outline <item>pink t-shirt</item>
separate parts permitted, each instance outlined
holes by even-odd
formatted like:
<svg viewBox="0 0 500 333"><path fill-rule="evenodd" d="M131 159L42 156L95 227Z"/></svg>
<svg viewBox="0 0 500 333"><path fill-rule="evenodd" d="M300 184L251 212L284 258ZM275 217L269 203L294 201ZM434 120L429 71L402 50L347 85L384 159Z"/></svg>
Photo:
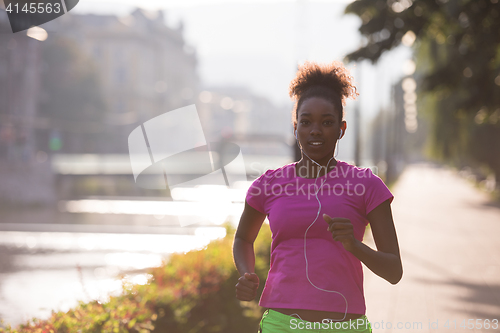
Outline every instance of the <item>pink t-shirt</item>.
<svg viewBox="0 0 500 333"><path fill-rule="evenodd" d="M370 169L361 169L339 160L337 166L326 175L316 179L306 179L297 176L294 163L266 172L254 181L247 193L246 200L249 205L268 216L272 235L270 270L259 305L268 308L304 309L345 313L347 300L347 313L365 314L365 303L363 289L363 275L361 263L355 256L343 248L341 242L334 241L331 234L327 229L328 223L322 218L323 212L332 217L346 217L352 222L356 239L362 240L367 223L367 214L379 205L393 196L381 179L372 173ZM306 247L309 281L306 275L306 262L304 252L304 234L316 217L319 206L315 193L323 181L325 181L318 194L322 209L317 220L307 232ZM315 288L312 284L323 290Z"/></svg>

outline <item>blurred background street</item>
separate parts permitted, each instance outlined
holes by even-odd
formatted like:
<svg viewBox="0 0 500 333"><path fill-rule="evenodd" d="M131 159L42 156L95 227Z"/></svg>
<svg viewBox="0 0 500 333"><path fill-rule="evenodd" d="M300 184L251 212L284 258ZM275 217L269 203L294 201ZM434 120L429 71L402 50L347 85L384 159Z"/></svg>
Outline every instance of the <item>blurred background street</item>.
<svg viewBox="0 0 500 333"><path fill-rule="evenodd" d="M342 61L350 68L360 96L346 105L347 131L339 146L338 159L364 167L371 167L395 192L393 207L405 272L400 284L392 286L367 271L365 277L368 318L375 322L423 322L423 328L405 331L429 331L429 322L440 321L434 332L457 331L443 327L446 320L493 319L500 313L500 253L495 235L500 227L500 5L498 0L430 0L316 1L310 0L244 1L81 0L71 12L39 26L13 34L4 2L0 0L0 319L16 325L33 317L47 318L53 310L68 310L80 301L105 300L130 284L145 284L148 280L147 268L160 266L172 254L202 248L212 240L225 237L224 221L236 226L243 208L246 190L253 180L266 171L301 158L293 135L288 87L300 63L309 60L321 62ZM218 170L227 187L202 176L193 165L178 168L171 175L162 171L163 188L139 186L130 151L131 133L137 129L146 141L146 124L167 112L195 104L203 139L190 149L212 144L211 166L220 165L229 154L223 148L235 143L244 172L229 167ZM168 141L170 151L183 151L185 139ZM165 130L165 135L184 132L182 128ZM174 185L174 178L197 180ZM379 327L377 333L396 330Z"/></svg>

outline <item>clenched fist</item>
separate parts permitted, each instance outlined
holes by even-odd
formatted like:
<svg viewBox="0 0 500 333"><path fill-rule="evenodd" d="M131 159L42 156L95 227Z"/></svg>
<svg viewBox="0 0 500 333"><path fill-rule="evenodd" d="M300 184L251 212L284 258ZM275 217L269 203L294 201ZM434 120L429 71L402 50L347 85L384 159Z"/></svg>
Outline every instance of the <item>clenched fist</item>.
<svg viewBox="0 0 500 333"><path fill-rule="evenodd" d="M252 301L256 296L259 285L259 279L256 273L246 273L238 279L238 283L236 285L236 298L242 301Z"/></svg>
<svg viewBox="0 0 500 333"><path fill-rule="evenodd" d="M326 214L323 214L323 218L329 225L327 230L332 233L333 239L341 242L343 246L347 251L351 252L353 251L357 241L354 235L353 225L349 219L337 217L333 218Z"/></svg>

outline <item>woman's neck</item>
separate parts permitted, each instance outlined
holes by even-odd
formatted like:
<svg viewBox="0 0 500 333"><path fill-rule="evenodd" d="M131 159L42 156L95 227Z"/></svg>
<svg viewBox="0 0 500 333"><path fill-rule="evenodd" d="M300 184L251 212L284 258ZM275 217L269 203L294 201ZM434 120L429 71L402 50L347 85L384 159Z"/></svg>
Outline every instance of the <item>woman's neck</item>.
<svg viewBox="0 0 500 333"><path fill-rule="evenodd" d="M329 161L327 160L320 163L321 167L306 157L302 157L302 158L296 165L296 173L299 177L304 178L316 178L321 177L332 170L337 164L337 159L333 158ZM328 164L328 170L326 169ZM319 176L318 174L319 171Z"/></svg>

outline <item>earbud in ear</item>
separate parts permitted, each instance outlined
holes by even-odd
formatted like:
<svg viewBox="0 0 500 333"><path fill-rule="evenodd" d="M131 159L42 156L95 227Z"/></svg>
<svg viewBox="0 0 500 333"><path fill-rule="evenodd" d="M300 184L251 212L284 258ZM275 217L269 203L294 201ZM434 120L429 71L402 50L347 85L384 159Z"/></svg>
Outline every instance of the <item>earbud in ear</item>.
<svg viewBox="0 0 500 333"><path fill-rule="evenodd" d="M341 128L340 131L339 139L341 139L341 138L343 134L343 130Z"/></svg>
<svg viewBox="0 0 500 333"><path fill-rule="evenodd" d="M297 135L297 131L295 131L295 138L298 139Z"/></svg>

